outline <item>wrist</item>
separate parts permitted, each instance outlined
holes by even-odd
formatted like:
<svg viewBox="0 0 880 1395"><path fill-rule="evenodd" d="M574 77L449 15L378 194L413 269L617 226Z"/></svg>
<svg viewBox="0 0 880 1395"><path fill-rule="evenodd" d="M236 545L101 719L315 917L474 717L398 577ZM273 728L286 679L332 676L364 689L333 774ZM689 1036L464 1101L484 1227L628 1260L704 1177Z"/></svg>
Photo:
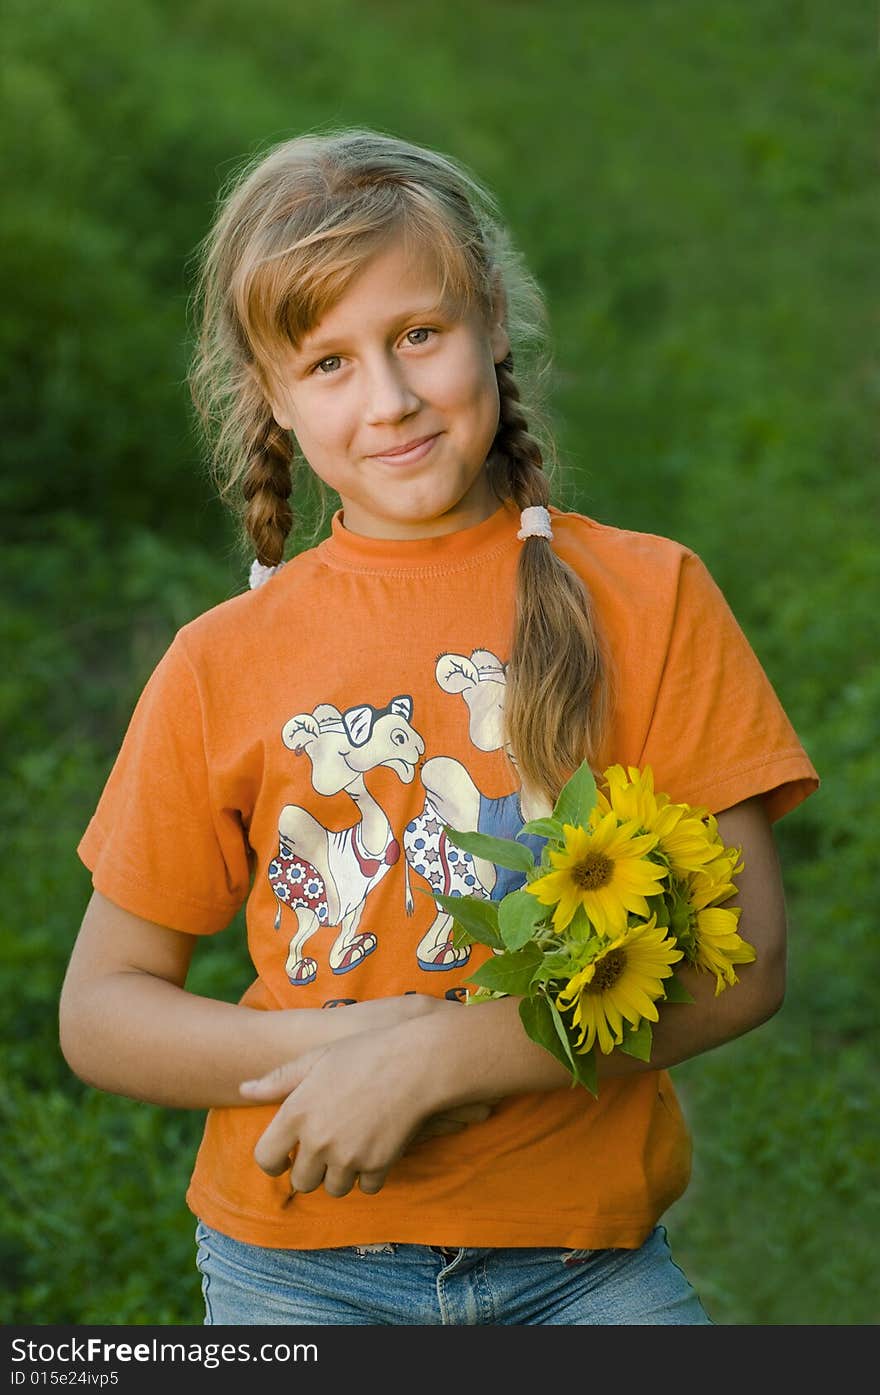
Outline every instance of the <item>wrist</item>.
<svg viewBox="0 0 880 1395"><path fill-rule="evenodd" d="M432 1113L463 1104L470 1104L517 1094L548 1091L571 1086L570 1074L550 1053L528 1038L519 1016L519 999L509 998L457 1007L450 1013L440 1012L404 1025L399 1046L423 1064L425 1096Z"/></svg>
<svg viewBox="0 0 880 1395"><path fill-rule="evenodd" d="M263 1015L276 1020L271 1025L278 1054L277 1065L294 1060L309 1051L326 1045L345 1036L353 1034L354 1026L345 1018L346 1008L330 1010L296 1007L269 1012Z"/></svg>
<svg viewBox="0 0 880 1395"><path fill-rule="evenodd" d="M438 1012L415 1016L390 1028L389 1032L393 1040L395 1057L409 1062L416 1076L417 1087L425 1106L426 1116L438 1113L457 1100L455 1096L456 1057L450 1026L450 1013ZM458 1005L459 1014L464 1010Z"/></svg>

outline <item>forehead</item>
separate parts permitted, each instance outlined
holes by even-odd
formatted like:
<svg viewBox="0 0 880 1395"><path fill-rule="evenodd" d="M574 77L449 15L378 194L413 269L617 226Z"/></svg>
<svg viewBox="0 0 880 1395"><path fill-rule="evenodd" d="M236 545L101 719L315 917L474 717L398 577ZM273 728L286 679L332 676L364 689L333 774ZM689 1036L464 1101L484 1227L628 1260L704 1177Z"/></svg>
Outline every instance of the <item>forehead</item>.
<svg viewBox="0 0 880 1395"><path fill-rule="evenodd" d="M432 312L452 313L456 308L453 298L444 291L443 268L427 249L407 246L401 239L371 257L355 274L342 293L304 336L301 343L302 352L314 352L341 336L348 337L389 326L414 314L426 315Z"/></svg>

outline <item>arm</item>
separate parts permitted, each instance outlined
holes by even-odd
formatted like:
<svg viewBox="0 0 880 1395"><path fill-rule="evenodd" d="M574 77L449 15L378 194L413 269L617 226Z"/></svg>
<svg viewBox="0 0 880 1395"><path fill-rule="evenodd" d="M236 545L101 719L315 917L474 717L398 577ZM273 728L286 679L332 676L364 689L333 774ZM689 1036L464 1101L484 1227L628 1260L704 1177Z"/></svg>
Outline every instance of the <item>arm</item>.
<svg viewBox="0 0 880 1395"><path fill-rule="evenodd" d="M425 1012L464 1009L420 994L377 1000L330 1011L300 1008L264 1011L194 995L184 987L197 938L137 917L95 891L89 903L63 982L59 1015L61 1049L71 1069L87 1083L99 1089L166 1106L193 1108L245 1104L238 1087L243 1078L262 1074L310 1050L347 1036L410 1020Z"/></svg>
<svg viewBox="0 0 880 1395"><path fill-rule="evenodd" d="M290 1178L295 1190L310 1191L323 1184L334 1196L348 1193L359 1175L362 1191L379 1191L392 1164L406 1148L423 1115L515 1094L570 1088L570 1074L548 1052L527 1038L518 1015L518 999L510 998L470 1006L454 1016L437 1014L395 1025L354 1042L340 1040L243 1088L244 1096L258 1102L284 1101L254 1150L258 1165L274 1176L289 1168L292 1149L298 1150ZM745 868L739 879L740 931L757 949L757 962L740 967L739 983L716 997L714 977L690 968L681 974L695 1001L690 1004L666 1003L654 1028L652 1061L646 1064L617 1050L600 1058L600 1079L665 1068L709 1050L756 1027L773 1015L782 1003L785 982L786 918L781 874L772 831L762 799L756 796L717 816L724 844L742 846Z"/></svg>
<svg viewBox="0 0 880 1395"><path fill-rule="evenodd" d="M771 828L761 796L748 799L717 816L720 834L727 846L742 846L744 869L738 879L738 895L727 904L742 906L739 933L757 949L756 962L738 967L739 982L716 997L714 977L688 966L679 975L695 1000L692 1004L665 1003L653 1031L652 1061L644 1063L618 1050L599 1058L599 1080L670 1067L746 1033L770 1018L782 1004L785 985L786 951L786 915L781 871ZM570 1075L550 1054L526 1037L518 1016L518 999L503 999L467 1007L464 1022L426 1021L404 1024L399 1032L441 1064L441 1078L436 1080L434 1100L462 1103L480 1098L568 1087Z"/></svg>

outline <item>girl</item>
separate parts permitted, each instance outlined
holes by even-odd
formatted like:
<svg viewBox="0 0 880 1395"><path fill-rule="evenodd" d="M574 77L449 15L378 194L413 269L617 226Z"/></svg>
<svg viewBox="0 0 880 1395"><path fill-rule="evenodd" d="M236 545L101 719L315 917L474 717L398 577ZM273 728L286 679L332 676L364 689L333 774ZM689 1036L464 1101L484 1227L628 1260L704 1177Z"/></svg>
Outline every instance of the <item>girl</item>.
<svg viewBox="0 0 880 1395"><path fill-rule="evenodd" d="M223 498L239 500L254 557L250 588L182 627L147 683L79 852L95 885L62 989L60 1041L71 1068L93 1086L164 1105L210 1110L189 1188L208 1323L407 1324L703 1324L710 1320L670 1255L659 1218L688 1185L690 1141L667 1069L759 1026L781 1006L785 963L785 908L771 825L818 786L816 773L716 584L694 552L668 539L617 529L554 505L513 364L538 322L539 293L506 236L489 193L453 159L384 134L350 129L282 142L236 178L200 251L200 336L191 379ZM489 950L457 948L435 892L501 897L517 883L447 841L445 825L510 835L551 807L563 783L584 758L598 771L613 763L653 766L658 789L716 813L724 843L743 847L740 931L758 950L735 991L716 998L711 975L683 972L695 1003L664 1007L649 1066L616 1050L603 1059L599 1099L577 1087L553 1057L525 1036L513 997L460 1007L465 981ZM245 902L255 979L238 1005L197 997L184 987L196 937L222 930ZM283 560L294 517L292 475L306 469L341 500L326 540Z"/></svg>

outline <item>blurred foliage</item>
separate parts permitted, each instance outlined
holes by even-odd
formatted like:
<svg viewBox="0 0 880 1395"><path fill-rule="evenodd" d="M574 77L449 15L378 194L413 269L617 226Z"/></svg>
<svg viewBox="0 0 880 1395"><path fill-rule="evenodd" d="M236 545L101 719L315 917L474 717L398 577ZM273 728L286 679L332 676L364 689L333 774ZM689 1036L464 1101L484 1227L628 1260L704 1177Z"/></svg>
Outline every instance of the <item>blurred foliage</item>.
<svg viewBox="0 0 880 1395"><path fill-rule="evenodd" d="M790 989L785 1009L762 1029L675 1072L695 1134L694 1183L667 1218L674 1250L720 1324L876 1323L872 1278L877 1229L877 953L874 797L878 787L877 518L876 189L869 92L873 40L860 9L789 0L617 4L611 0L425 5L328 0L317 10L255 0L246 15L227 0L130 0L123 14L107 0L62 0L49 7L8 0L3 85L7 195L0 218L0 400L2 407L0 618L8 656L0 680L7 757L0 779L7 847L0 927L5 1014L6 1203L0 1235L4 1323L188 1323L202 1320L185 1191L202 1117L98 1095L72 1078L57 1049L57 994L91 884L75 853L143 682L181 623L244 587L230 523L208 487L185 391L191 258L225 177L243 156L303 129L363 123L453 152L491 186L549 301L555 356L554 412L563 464L556 500L613 524L675 536L699 551L722 586L824 780L820 792L777 826L791 913ZM234 1001L250 979L240 920L197 952L191 987Z"/></svg>

